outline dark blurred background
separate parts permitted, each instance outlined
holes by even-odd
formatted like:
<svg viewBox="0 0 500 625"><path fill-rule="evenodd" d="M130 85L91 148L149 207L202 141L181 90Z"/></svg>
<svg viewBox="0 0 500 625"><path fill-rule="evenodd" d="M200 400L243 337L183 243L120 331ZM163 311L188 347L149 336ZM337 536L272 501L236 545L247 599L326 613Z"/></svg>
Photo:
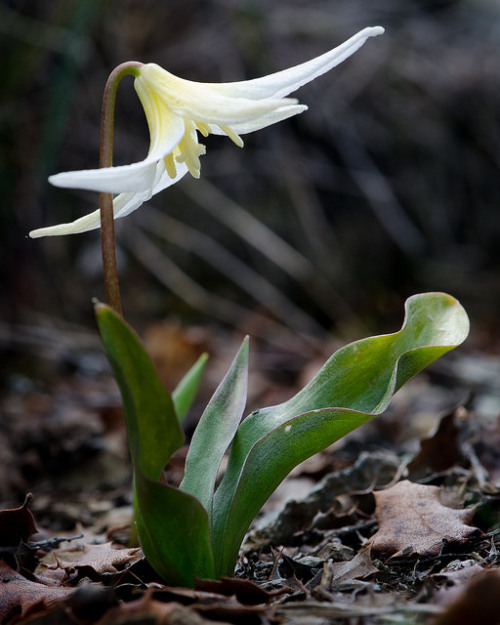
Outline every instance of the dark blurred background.
<svg viewBox="0 0 500 625"><path fill-rule="evenodd" d="M52 188L46 180L52 172L97 167L101 96L107 76L123 60L155 62L186 79L229 82L264 75L308 59L334 47L365 26L383 24L387 34L371 40L347 62L293 94L311 109L298 117L246 137L243 151L224 138L208 137L200 181L186 178L116 225L125 314L141 332L151 320L175 318L185 324L220 324L274 337L280 332L321 338L324 332L354 340L361 330L392 331L400 324L402 300L413 293L441 289L458 297L467 308L484 349L497 350L500 289L500 6L497 0L204 0L2 0L0 11L2 75L0 89L0 318L3 328L26 324L41 327L59 322L93 329L92 296L103 298L98 232L59 238L31 240L26 235L32 229L74 219L95 209L98 194ZM147 128L130 77L118 89L114 162L118 164L142 160L148 149Z"/></svg>

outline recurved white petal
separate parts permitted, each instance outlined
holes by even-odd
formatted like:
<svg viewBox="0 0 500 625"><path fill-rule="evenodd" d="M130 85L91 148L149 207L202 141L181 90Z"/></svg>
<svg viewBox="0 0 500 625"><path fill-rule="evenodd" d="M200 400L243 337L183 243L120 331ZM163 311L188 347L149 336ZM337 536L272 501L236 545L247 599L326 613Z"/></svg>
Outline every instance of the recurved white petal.
<svg viewBox="0 0 500 625"><path fill-rule="evenodd" d="M82 189L103 192L118 193L125 190L133 192L151 186L153 182L157 158L152 161L148 158L143 161L128 165L105 168L64 172L50 176L48 181L57 187Z"/></svg>
<svg viewBox="0 0 500 625"><path fill-rule="evenodd" d="M163 160L156 164L153 185L150 189L136 193L130 192L122 193L116 196L113 201L113 211L115 219L126 216L135 210L157 193L174 184L184 176L188 170L186 164L179 164L177 167L177 174L175 178L171 178L166 171ZM47 236L55 236L81 233L95 229L100 228L100 211L99 209L72 222L34 230L29 233L30 238L37 238Z"/></svg>
<svg viewBox="0 0 500 625"><path fill-rule="evenodd" d="M100 227L100 211L97 210L70 223L59 224L55 226L42 228L31 231L28 235L32 238L37 238L47 236L66 235L89 231Z"/></svg>
<svg viewBox="0 0 500 625"><path fill-rule="evenodd" d="M55 186L90 190L113 193L132 192L139 192L152 187L155 179L157 162L173 150L182 138L185 128L183 119L171 113L159 102L157 108L147 108L150 115L157 114L159 118L158 125L154 127L154 132L151 137L151 145L148 155L144 160L128 165L60 173L49 177L49 181Z"/></svg>
<svg viewBox="0 0 500 625"><path fill-rule="evenodd" d="M366 28L360 31L339 46L311 60L287 69L256 79L230 83L206 83L213 89L224 95L231 95L237 98L241 97L250 99L275 98L286 96L341 63L355 52L365 43L368 38L383 34L384 28L377 26Z"/></svg>
<svg viewBox="0 0 500 625"><path fill-rule="evenodd" d="M308 109L308 106L299 104L298 105L284 106L273 111L266 115L261 116L245 123L237 123L230 126L233 131L239 135L259 130L283 120L301 113ZM211 125L211 133L219 135L226 134L220 127Z"/></svg>
<svg viewBox="0 0 500 625"><path fill-rule="evenodd" d="M165 168L163 160L157 164L157 170L153 187L151 190L143 193L123 193L114 198L113 205L115 219L127 216L141 206L145 202L158 193L179 181L188 171L187 165L184 163L177 164L176 167L177 172L175 178L171 178Z"/></svg>
<svg viewBox="0 0 500 625"><path fill-rule="evenodd" d="M130 165L60 173L49 178L51 183L60 187L85 189L118 194L114 201L114 218L122 217L135 210L156 193L175 183L189 171L198 178L200 169L200 155L204 153L204 146L198 142L197 131L203 134L226 134L240 147L244 144L239 135L258 130L302 112L308 108L296 100L285 96L339 64L362 46L368 38L382 34L384 29L378 26L364 29L336 48L303 64L258 79L222 84L192 82L175 76L155 64L142 65L134 83L144 109L150 132L150 151L145 159ZM98 210L73 222L31 231L30 236L35 237L72 234L100 227L100 214Z"/></svg>
<svg viewBox="0 0 500 625"><path fill-rule="evenodd" d="M244 123L271 113L278 108L297 105L297 99L269 98L256 99L241 97L234 97L230 90L225 93L204 83L195 82L179 78L156 64L151 63L142 66L138 77L135 82L136 89L144 93L153 93L166 103L175 114L198 122L221 125L232 125L238 123Z"/></svg>

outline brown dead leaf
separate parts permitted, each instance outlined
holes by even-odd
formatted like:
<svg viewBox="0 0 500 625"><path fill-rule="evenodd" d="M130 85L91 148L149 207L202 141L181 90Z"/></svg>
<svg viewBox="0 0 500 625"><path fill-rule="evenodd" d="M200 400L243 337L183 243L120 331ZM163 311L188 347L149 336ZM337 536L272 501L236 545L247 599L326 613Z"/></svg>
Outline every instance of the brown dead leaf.
<svg viewBox="0 0 500 625"><path fill-rule="evenodd" d="M441 491L439 487L418 484L407 481L402 481L383 491L374 492L376 503L375 514L380 527L370 541L373 550L394 557L414 553L422 555L439 555L443 539L462 542L478 529L466 524L473 518L474 509L455 509L444 506L441 502Z"/></svg>
<svg viewBox="0 0 500 625"><path fill-rule="evenodd" d="M70 588L52 587L30 581L15 571L4 562L0 560L0 623L8 623L15 617L19 618L38 613L48 613L58 603L74 591Z"/></svg>
<svg viewBox="0 0 500 625"><path fill-rule="evenodd" d="M223 577L219 580L197 579L195 586L195 590L216 593L225 596L235 596L238 601L245 605L256 605L269 602L273 598L283 593L283 590L268 591L252 581L247 579L230 577Z"/></svg>
<svg viewBox="0 0 500 625"><path fill-rule="evenodd" d="M188 369L206 349L207 336L203 330L194 328L188 329L183 328L178 324L163 321L149 325L144 331L144 339L147 350L161 379L168 388L174 388Z"/></svg>
<svg viewBox="0 0 500 625"><path fill-rule="evenodd" d="M195 610L175 602L164 602L156 600L150 594L144 596L139 599L127 603L123 603L107 612L103 618L98 621L97 625L117 625L119 622L121 625L141 623L155 623L163 625L227 625L227 621L216 621L212 619L208 620L199 615Z"/></svg>
<svg viewBox="0 0 500 625"><path fill-rule="evenodd" d="M460 434L460 430L457 424L458 420L464 418L465 409L461 407L448 412L441 417L438 428L432 436L422 439L420 443L420 450L416 455L408 466L409 475L413 479L418 479L429 473L436 472L441 472L447 469L464 458L461 451L459 438Z"/></svg>
<svg viewBox="0 0 500 625"><path fill-rule="evenodd" d="M446 581L449 589L452 586L462 585L472 577L483 570L483 567L473 558L465 560L454 560L438 572L432 575L433 578Z"/></svg>
<svg viewBox="0 0 500 625"><path fill-rule="evenodd" d="M266 603L255 604L243 603L234 594L228 595L222 594L216 591L168 586L158 590L154 590L153 597L163 603L171 603L188 605L195 617L197 613L208 616L212 619L221 618L235 622L244 622L254 616L263 614L267 608ZM269 593L263 590L268 598L272 595L276 596L281 592ZM241 589L247 600L247 592L243 583ZM209 588L213 585L208 579L206 584L200 584ZM230 587L224 584L226 592L230 592ZM218 589L217 582L214 582L214 587ZM175 620L176 624L185 622ZM247 581L251 584L250 580L240 580L243 582Z"/></svg>
<svg viewBox="0 0 500 625"><path fill-rule="evenodd" d="M114 549L111 542L101 544L82 544L70 549L63 549L55 551L47 557L43 558L42 562L46 568L54 568L54 563L57 568L70 569L77 569L85 567L91 568L96 574L101 575L105 573L116 573L127 565L137 561L140 556L140 549Z"/></svg>
<svg viewBox="0 0 500 625"><path fill-rule="evenodd" d="M34 534L38 533L34 518L28 507L33 497L28 493L22 506L18 508L2 510L0 512L0 547L10 547L19 545L21 541L26 542Z"/></svg>
<svg viewBox="0 0 500 625"><path fill-rule="evenodd" d="M476 462L473 462L474 469L481 468L485 473L485 483L481 484L483 488L486 487L489 492L499 493L500 489L500 416L494 424L477 432L473 444L473 450L476 457ZM475 464L480 462L480 468Z"/></svg>
<svg viewBox="0 0 500 625"><path fill-rule="evenodd" d="M119 601L112 587L106 586L102 583L92 583L85 579L64 602L64 608L67 614L71 614L72 620L82 625L90 625L94 623L111 609L119 605Z"/></svg>
<svg viewBox="0 0 500 625"><path fill-rule="evenodd" d="M241 603L234 597L226 597L222 600L217 602L207 604L203 603L197 604L193 604L191 607L203 616L207 616L211 619L223 619L224 623L230 622L233 623L256 622L267 610L267 606L263 605L245 605Z"/></svg>
<svg viewBox="0 0 500 625"><path fill-rule="evenodd" d="M453 601L442 614L433 621L432 625L470 625L476 623L482 625L500 625L500 569L494 569L481 572L472 578L458 598Z"/></svg>
<svg viewBox="0 0 500 625"><path fill-rule="evenodd" d="M333 570L333 576L332 581L334 584L340 582L363 578L367 577L372 574L378 572L378 570L373 564L370 555L370 549L362 549L352 560L343 562L333 562L332 566Z"/></svg>

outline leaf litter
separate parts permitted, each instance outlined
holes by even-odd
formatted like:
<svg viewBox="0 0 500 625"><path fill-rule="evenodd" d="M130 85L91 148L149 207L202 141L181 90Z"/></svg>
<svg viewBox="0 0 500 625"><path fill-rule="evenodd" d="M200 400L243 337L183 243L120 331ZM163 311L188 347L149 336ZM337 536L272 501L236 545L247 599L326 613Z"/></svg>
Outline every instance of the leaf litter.
<svg viewBox="0 0 500 625"><path fill-rule="evenodd" d="M23 468L14 477L7 502L23 500L22 492L28 485L35 495L17 508L13 504L0 511L0 623L83 623L100 625L138 623L192 624L217 623L344 624L401 623L461 625L465 613L487 592L493 606L481 612L481 623L495 623L488 614L499 614L497 585L500 543L498 469L499 418L482 417L473 400L452 408L454 398L465 397L469 389L462 378L453 396L453 376L444 383L423 375L399 395L389 412L297 468L264 509L246 539L234 578L200 583L194 590L166 586L145 562L140 551L127 546L131 512L128 472L121 470L104 477L102 468L114 462L124 465L118 395L99 378L92 402L84 403L92 428L72 437L66 428L57 429L65 412L37 400L35 391L15 399L15 415L29 413L30 436L40 457L47 432L60 467L51 467L50 479ZM56 388L52 400L57 403L63 393L68 414L81 412L82 380L63 380L64 392ZM14 445L21 445L23 462L32 457L16 421ZM260 395L278 392L261 380ZM3 488L8 494L9 474L4 474ZM40 409L47 423L38 430ZM72 479L57 479L67 468ZM73 444L74 456L67 464L68 451ZM71 396L80 409L71 411ZM58 430L66 441L54 440ZM84 381L87 398L91 381Z"/></svg>
<svg viewBox="0 0 500 625"><path fill-rule="evenodd" d="M456 509L443 505L441 501L442 491L440 487L413 483L407 480L403 480L386 490L374 492L376 505L375 512L379 530L371 537L370 544L373 551L393 557L415 554L426 556L437 556L441 551L445 541L465 542L467 538L479 530L466 524L471 521L474 515L474 509Z"/></svg>

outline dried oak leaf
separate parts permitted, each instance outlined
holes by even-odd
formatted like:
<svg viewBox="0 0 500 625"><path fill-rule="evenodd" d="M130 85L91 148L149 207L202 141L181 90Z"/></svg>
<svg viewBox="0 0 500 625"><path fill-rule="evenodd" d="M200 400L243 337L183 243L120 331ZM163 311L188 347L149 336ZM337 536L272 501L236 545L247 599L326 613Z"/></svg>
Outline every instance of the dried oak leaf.
<svg viewBox="0 0 500 625"><path fill-rule="evenodd" d="M35 523L34 517L29 509L29 505L32 499L32 495L28 493L22 506L20 508L0 510L0 547L11 547L19 545L20 541L27 542L31 536L39 531Z"/></svg>
<svg viewBox="0 0 500 625"><path fill-rule="evenodd" d="M52 587L30 581L15 571L4 562L0 560L0 623L9 623L12 619L24 617L38 613L48 613L63 599L74 592L74 588Z"/></svg>
<svg viewBox="0 0 500 625"><path fill-rule="evenodd" d="M439 487L418 484L407 481L402 481L387 489L374 493L376 504L375 514L380 528L369 541L373 550L394 557L416 553L420 555L438 555L444 539L463 542L470 535L479 530L466 524L473 518L474 509L455 509L444 506L441 502L441 491Z"/></svg>
<svg viewBox="0 0 500 625"><path fill-rule="evenodd" d="M83 544L70 549L61 550L54 552L58 566L65 569L71 569L89 567L99 575L106 573L116 573L121 569L127 565L137 561L140 556L140 549L114 549L111 542L100 544Z"/></svg>

